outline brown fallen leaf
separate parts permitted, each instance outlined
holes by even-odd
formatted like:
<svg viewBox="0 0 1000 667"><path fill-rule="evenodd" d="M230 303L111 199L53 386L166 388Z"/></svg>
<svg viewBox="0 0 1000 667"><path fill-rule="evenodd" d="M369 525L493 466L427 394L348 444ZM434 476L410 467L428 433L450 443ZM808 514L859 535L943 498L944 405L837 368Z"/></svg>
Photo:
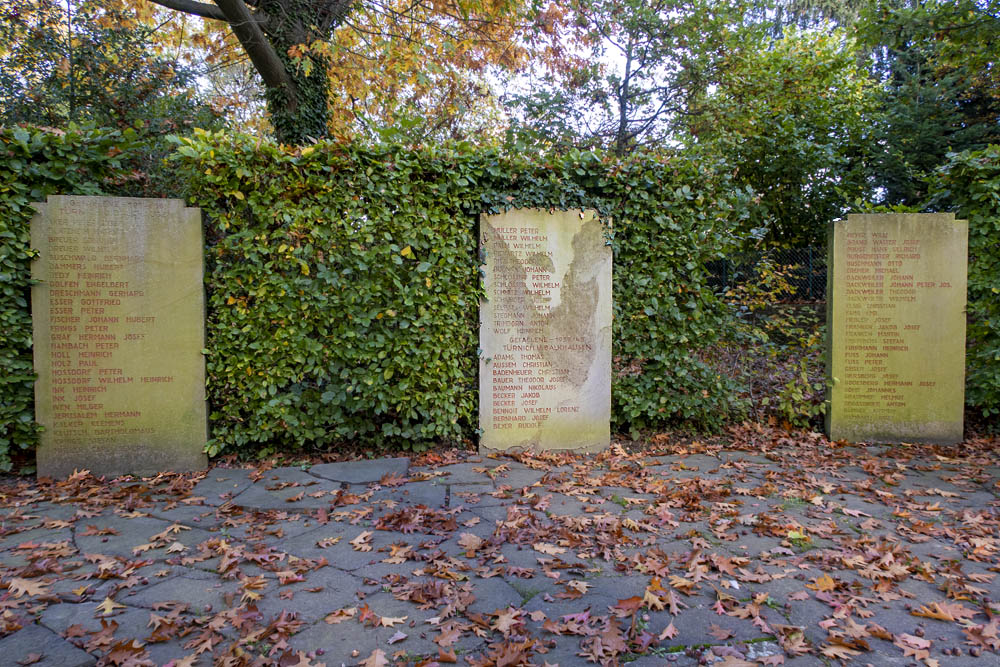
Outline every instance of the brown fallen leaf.
<svg viewBox="0 0 1000 667"><path fill-rule="evenodd" d="M566 553L567 549L543 542L539 542L532 545L535 550L548 555L558 555Z"/></svg>
<svg viewBox="0 0 1000 667"><path fill-rule="evenodd" d="M364 660L360 663L361 667L386 667L390 664L384 652L380 649L376 649L371 653L369 657Z"/></svg>
<svg viewBox="0 0 1000 667"><path fill-rule="evenodd" d="M966 607L960 603L934 602L930 606L922 605L919 609L911 611L911 615L922 617L951 622L974 617L980 613L978 610Z"/></svg>
<svg viewBox="0 0 1000 667"><path fill-rule="evenodd" d="M821 577L815 578L811 584L806 584L806 587L815 590L822 592L829 592L835 590L836 586L836 582L828 575L824 574Z"/></svg>
<svg viewBox="0 0 1000 667"><path fill-rule="evenodd" d="M345 608L339 609L327 615L324 619L327 624L338 624L355 616L358 611L356 607Z"/></svg>
<svg viewBox="0 0 1000 667"><path fill-rule="evenodd" d="M50 584L40 581L35 581L23 578L13 577L10 581L8 585L9 590L16 599L26 595L32 596L45 594L49 591L45 590Z"/></svg>
<svg viewBox="0 0 1000 667"><path fill-rule="evenodd" d="M471 533L462 533L458 541L458 545L464 549L467 556L474 556L476 551L486 542L480 537Z"/></svg>
<svg viewBox="0 0 1000 667"><path fill-rule="evenodd" d="M672 620L660 634L658 638L660 640L667 640L672 639L678 635L678 631Z"/></svg>
<svg viewBox="0 0 1000 667"><path fill-rule="evenodd" d="M343 538L339 537L328 537L317 541L315 545L319 548L327 548L336 544Z"/></svg>
<svg viewBox="0 0 1000 667"><path fill-rule="evenodd" d="M349 542L356 551L366 552L370 552L373 548L370 543L373 535L373 531L364 531Z"/></svg>
<svg viewBox="0 0 1000 667"><path fill-rule="evenodd" d="M393 627L398 624L405 622L408 616L399 617L395 617L381 616L380 619L380 625L387 627Z"/></svg>
<svg viewBox="0 0 1000 667"><path fill-rule="evenodd" d="M41 661L45 656L45 654L39 653L29 653L21 660L17 661L17 664L24 666L35 664Z"/></svg>
<svg viewBox="0 0 1000 667"><path fill-rule="evenodd" d="M714 624L710 624L708 632L714 637L720 641L723 641L734 636L734 633L713 623Z"/></svg>
<svg viewBox="0 0 1000 667"><path fill-rule="evenodd" d="M846 661L856 656L861 654L861 652L841 644L832 644L832 645L821 647L821 653L826 656L832 658Z"/></svg>

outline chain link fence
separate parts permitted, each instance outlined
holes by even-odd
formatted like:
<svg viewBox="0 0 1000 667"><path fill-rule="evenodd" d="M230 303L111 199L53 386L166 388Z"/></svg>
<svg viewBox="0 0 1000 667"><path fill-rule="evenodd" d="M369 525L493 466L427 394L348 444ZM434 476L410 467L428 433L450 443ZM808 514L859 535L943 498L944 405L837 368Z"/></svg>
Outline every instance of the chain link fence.
<svg viewBox="0 0 1000 667"><path fill-rule="evenodd" d="M757 274L756 267L766 257L776 266L786 272L787 281L794 290L777 295L781 303L825 302L826 296L827 253L824 248L810 246L805 248L773 249L762 251L751 251L709 263L708 267L712 274L710 283L719 292L723 293L737 285L754 279Z"/></svg>

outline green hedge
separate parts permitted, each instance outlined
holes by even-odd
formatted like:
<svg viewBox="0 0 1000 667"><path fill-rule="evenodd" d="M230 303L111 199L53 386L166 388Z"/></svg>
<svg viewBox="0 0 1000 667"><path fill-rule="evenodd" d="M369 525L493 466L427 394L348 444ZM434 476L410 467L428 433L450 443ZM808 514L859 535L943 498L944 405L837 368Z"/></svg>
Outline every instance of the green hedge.
<svg viewBox="0 0 1000 667"><path fill-rule="evenodd" d="M58 132L0 127L0 469L9 470L11 450L31 447L36 441L37 427L34 421L33 395L32 330L29 301L31 251L29 245L29 223L33 215L32 202L43 201L50 194L100 194L102 182L118 174L122 157L131 145L132 137L113 132L74 128L66 132Z"/></svg>
<svg viewBox="0 0 1000 667"><path fill-rule="evenodd" d="M556 158L518 158L466 147L411 149L323 144L296 151L246 137L206 133L180 141L178 152L197 204L207 213L208 379L213 435L211 453L250 448L262 452L326 446L345 441L415 447L434 441L472 437L476 428L478 313L481 286L477 244L478 213L523 207L594 208L613 223L615 311L613 411L615 427L638 429L680 421L715 427L740 410L734 385L697 357L723 332L728 315L706 285L705 263L733 249L751 204L749 193L732 185L727 174L679 157L638 157L621 163L585 151Z"/></svg>
<svg viewBox="0 0 1000 667"><path fill-rule="evenodd" d="M967 380L966 401L969 406L979 409L984 417L1000 415L1000 146L992 145L981 151L950 154L948 162L935 173L931 185L931 209L955 211L958 217L969 221L968 325L967 336L968 344L966 376Z"/></svg>

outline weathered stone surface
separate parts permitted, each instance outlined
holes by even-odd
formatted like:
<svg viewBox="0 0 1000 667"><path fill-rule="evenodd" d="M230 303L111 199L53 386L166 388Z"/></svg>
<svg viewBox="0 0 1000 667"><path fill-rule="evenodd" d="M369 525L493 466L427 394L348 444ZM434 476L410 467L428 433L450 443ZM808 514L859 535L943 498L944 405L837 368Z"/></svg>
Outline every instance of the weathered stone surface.
<svg viewBox="0 0 1000 667"><path fill-rule="evenodd" d="M204 309L201 226L199 209L185 208L181 200L51 196L46 204L35 204L38 213L32 222L31 243L40 254L33 265L33 278L40 282L32 288L36 419L44 427L37 450L38 475L61 478L80 468L102 475L200 469L207 464L203 449L207 436L204 358Z"/></svg>
<svg viewBox="0 0 1000 667"><path fill-rule="evenodd" d="M605 237L605 229L592 211L551 212L537 209L523 209L481 218L481 239L485 256L485 288L487 297L481 305L480 418L482 450L529 449L595 451L608 447L610 439L610 395L612 299L612 254Z"/></svg>
<svg viewBox="0 0 1000 667"><path fill-rule="evenodd" d="M853 215L830 226L828 267L827 432L832 440L953 444L963 440L965 321L968 225L951 214L882 214L878 215Z"/></svg>
<svg viewBox="0 0 1000 667"><path fill-rule="evenodd" d="M31 664L37 667L82 667L96 664L96 659L46 628L33 623L0 640L0 655L4 655L4 664ZM37 661L31 662L33 656L38 656Z"/></svg>
<svg viewBox="0 0 1000 667"><path fill-rule="evenodd" d="M410 462L408 457L398 457L367 460L331 463L312 466L309 470L311 474L331 480L355 484L376 482L386 475L396 475L403 476L407 475Z"/></svg>

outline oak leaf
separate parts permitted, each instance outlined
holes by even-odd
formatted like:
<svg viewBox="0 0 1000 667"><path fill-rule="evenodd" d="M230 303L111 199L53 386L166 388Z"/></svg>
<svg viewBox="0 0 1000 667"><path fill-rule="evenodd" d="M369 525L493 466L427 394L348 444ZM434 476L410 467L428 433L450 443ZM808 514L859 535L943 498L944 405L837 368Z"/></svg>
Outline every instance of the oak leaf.
<svg viewBox="0 0 1000 667"><path fill-rule="evenodd" d="M567 549L543 542L539 542L532 545L535 550L545 554L554 556L566 553Z"/></svg>
<svg viewBox="0 0 1000 667"><path fill-rule="evenodd" d="M97 607L99 611L101 611L102 615L107 616L113 614L118 609L124 609L125 605L117 603L109 597L106 597Z"/></svg>
<svg viewBox="0 0 1000 667"><path fill-rule="evenodd" d="M408 616L398 617L394 617L382 616L379 621L380 625L386 627L393 627L398 624L405 622Z"/></svg>
<svg viewBox="0 0 1000 667"><path fill-rule="evenodd" d="M677 626L675 626L673 620L671 620L667 627L663 628L663 632L661 632L659 638L661 642L665 639L672 639L677 636Z"/></svg>
<svg viewBox="0 0 1000 667"><path fill-rule="evenodd" d="M50 584L42 581L35 581L17 577L13 577L8 584L9 591L13 594L15 598L19 598L25 595L34 596L49 593L46 589Z"/></svg>
<svg viewBox="0 0 1000 667"><path fill-rule="evenodd" d="M355 616L358 611L356 607L349 607L345 608L342 608L328 614L324 619L327 624L338 624Z"/></svg>
<svg viewBox="0 0 1000 667"><path fill-rule="evenodd" d="M370 543L373 535L373 531L364 531L349 542L356 551L366 552L370 552L373 548Z"/></svg>
<svg viewBox="0 0 1000 667"><path fill-rule="evenodd" d="M368 658L367 658L360 663L361 667L387 667L390 663L383 650L375 649Z"/></svg>

